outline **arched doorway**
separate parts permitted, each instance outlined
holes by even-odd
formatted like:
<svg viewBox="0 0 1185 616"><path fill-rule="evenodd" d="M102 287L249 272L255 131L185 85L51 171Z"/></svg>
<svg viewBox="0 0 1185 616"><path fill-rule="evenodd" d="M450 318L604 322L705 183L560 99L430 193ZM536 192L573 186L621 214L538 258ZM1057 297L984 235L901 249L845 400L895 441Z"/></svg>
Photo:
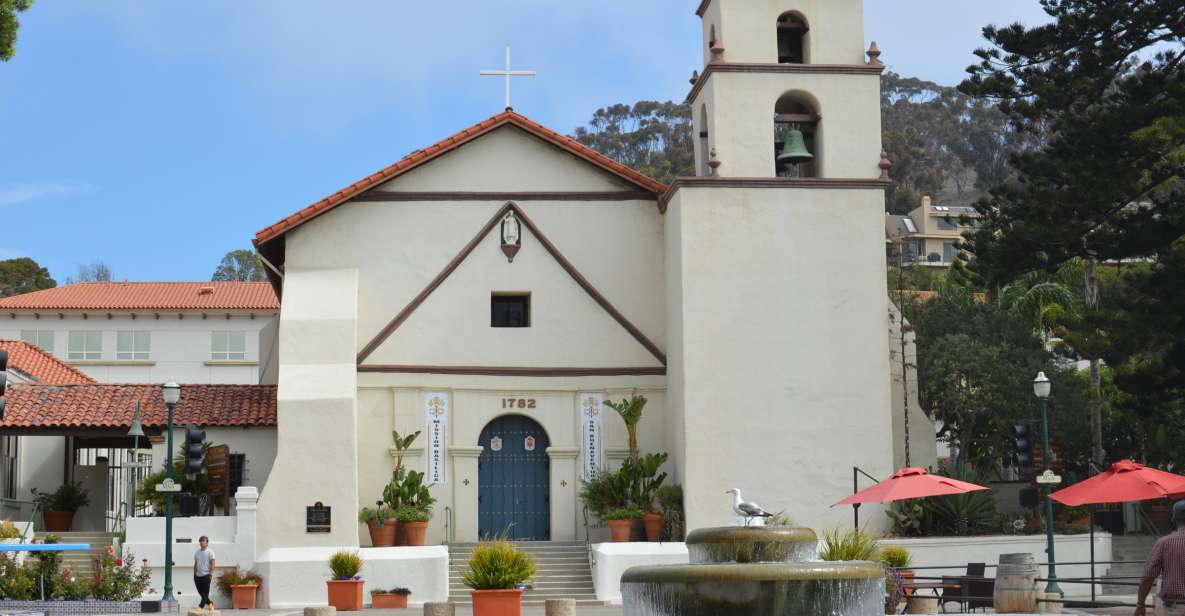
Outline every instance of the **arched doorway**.
<svg viewBox="0 0 1185 616"><path fill-rule="evenodd" d="M507 415L495 419L485 426L481 433L479 444L483 449L479 459L479 535L483 538L506 533L508 539L543 541L550 539L549 459L546 451L550 444L549 438L539 423L530 418L519 415Z"/></svg>

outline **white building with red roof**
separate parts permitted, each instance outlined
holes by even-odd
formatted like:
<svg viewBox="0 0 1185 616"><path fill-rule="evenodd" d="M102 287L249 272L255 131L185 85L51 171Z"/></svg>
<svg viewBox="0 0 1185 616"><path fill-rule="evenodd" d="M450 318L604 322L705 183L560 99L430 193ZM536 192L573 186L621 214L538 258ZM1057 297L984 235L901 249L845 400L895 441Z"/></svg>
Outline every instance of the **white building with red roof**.
<svg viewBox="0 0 1185 616"><path fill-rule="evenodd" d="M181 383L255 384L274 379L274 358L272 353L279 302L270 284L264 282L83 282L0 299L0 339L18 339L37 345L51 355L102 382L137 383L162 383L171 379ZM268 374L268 361L273 362L272 375Z"/></svg>

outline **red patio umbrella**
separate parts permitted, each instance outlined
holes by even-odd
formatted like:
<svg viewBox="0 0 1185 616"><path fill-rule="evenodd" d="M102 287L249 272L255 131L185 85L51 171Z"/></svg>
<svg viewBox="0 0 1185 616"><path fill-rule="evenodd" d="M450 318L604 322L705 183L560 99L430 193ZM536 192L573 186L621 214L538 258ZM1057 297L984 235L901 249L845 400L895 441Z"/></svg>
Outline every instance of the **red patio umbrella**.
<svg viewBox="0 0 1185 616"><path fill-rule="evenodd" d="M932 474L921 468L909 467L899 470L887 479L837 502L833 506L874 502L879 503L936 496L959 494L988 489L989 488L947 477Z"/></svg>
<svg viewBox="0 0 1185 616"><path fill-rule="evenodd" d="M1178 475L1148 467L1130 460L1123 460L1112 464L1108 470L1095 476L1052 493L1051 498L1066 505L1075 506L1090 504L1129 502L1165 498L1185 493L1185 476Z"/></svg>

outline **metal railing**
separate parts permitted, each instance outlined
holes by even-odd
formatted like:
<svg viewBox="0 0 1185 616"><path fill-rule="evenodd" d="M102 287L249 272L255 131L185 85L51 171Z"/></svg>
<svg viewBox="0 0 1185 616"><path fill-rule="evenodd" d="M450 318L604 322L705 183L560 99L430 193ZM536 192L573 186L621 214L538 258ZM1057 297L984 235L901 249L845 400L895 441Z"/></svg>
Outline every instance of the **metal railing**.
<svg viewBox="0 0 1185 616"><path fill-rule="evenodd" d="M584 524L585 538L585 545L589 563L591 569L595 574L596 564L595 554L592 548L589 515L589 511L587 506L582 506L582 515Z"/></svg>
<svg viewBox="0 0 1185 616"><path fill-rule="evenodd" d="M444 523L445 527L444 532L444 539L443 543L447 545L455 542L455 531L454 516L452 508L448 506L444 506L444 514L445 518Z"/></svg>
<svg viewBox="0 0 1185 616"><path fill-rule="evenodd" d="M9 519L15 519L25 522L24 536L34 535L38 528L44 528L44 522L39 503L35 501L25 501L16 499L0 498L0 520ZM29 513L26 520L23 513L27 505Z"/></svg>

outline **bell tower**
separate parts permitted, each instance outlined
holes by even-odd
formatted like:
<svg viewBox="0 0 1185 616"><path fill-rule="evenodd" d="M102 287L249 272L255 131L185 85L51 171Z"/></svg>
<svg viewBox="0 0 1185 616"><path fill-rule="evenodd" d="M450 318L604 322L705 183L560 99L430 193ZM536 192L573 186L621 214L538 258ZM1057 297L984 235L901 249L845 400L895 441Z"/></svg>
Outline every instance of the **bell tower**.
<svg viewBox="0 0 1185 616"><path fill-rule="evenodd" d="M688 99L694 111L696 176L677 179L665 195L668 334L668 390L681 443L674 455L684 486L688 528L733 523L723 491L735 487L770 511L783 510L798 523L824 529L851 522L851 512L829 508L851 491L852 466L881 477L893 471L887 290L883 222L888 168L881 146L879 49L864 40L863 0L701 0L697 12L703 24L703 67L694 73ZM883 517L871 512L861 517L876 526Z"/></svg>

